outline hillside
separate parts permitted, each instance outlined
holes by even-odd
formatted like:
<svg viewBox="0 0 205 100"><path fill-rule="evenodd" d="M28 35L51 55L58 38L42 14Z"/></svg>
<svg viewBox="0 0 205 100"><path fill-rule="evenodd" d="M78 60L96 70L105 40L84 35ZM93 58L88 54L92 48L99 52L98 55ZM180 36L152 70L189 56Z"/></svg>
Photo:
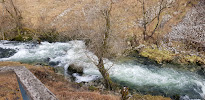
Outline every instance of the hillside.
<svg viewBox="0 0 205 100"><path fill-rule="evenodd" d="M103 17L103 11L107 10L112 6L110 18L110 27L111 35L109 41L112 50L111 51L119 55L120 55L127 49L131 46L138 46L139 44L144 42L143 37L144 39L143 31L145 30L143 27L143 23L146 22L146 32L147 36L151 35L154 30L155 31L152 37L153 38L148 40L155 43L162 39L163 36L171 31L171 27L175 25L183 19L186 14L192 7L198 3L198 0L165 0L162 2L159 0L147 0L143 3L139 0L113 0L112 3L108 0L83 0L85 1L77 0L79 1L73 0L9 0L3 3L0 3L0 12L3 16L0 16L1 26L1 33L0 38L9 39L15 38L16 34L13 29L15 29L17 19L17 15L20 15L19 22L24 29L30 31L34 37L32 36L34 40L44 33L50 33L52 38L56 35L51 33L56 31L60 34L59 38L53 38L63 41L71 39L89 39L89 37L97 36L105 30L105 20ZM13 14L14 18L11 17L8 12L15 13L13 9L10 1L13 1L14 6L18 9L19 14ZM160 8L163 8L160 13L159 12ZM3 32L5 34L2 36ZM145 17L143 20L143 16Z"/></svg>

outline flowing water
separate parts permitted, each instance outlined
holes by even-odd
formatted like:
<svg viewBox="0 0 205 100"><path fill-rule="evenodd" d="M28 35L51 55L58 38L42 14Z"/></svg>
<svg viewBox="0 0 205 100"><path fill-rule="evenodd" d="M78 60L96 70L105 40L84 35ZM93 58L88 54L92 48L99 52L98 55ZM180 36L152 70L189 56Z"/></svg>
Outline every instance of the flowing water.
<svg viewBox="0 0 205 100"><path fill-rule="evenodd" d="M180 95L182 100L199 99L203 99L205 96L205 79L201 76L195 73L187 71L180 71L175 69L169 68L160 68L156 66L152 65L147 65L137 64L133 61L125 62L127 63L109 61L108 59L104 59L106 68L110 68L109 72L112 80L123 85L128 86L133 89L140 93L148 94L170 96L170 97L177 94ZM77 74L73 74L76 78L75 82L81 82L85 81L86 82L94 80L100 78L101 76L94 63L92 63L97 61L97 57L91 52L87 50L84 42L75 40L76 41L71 41L64 43L58 42L54 43L42 42L41 44L29 43L25 43L6 41L0 41L0 61L17 61L27 63L45 63L49 64L53 66L58 66L63 67L66 71L70 64L75 64L84 67L84 74L81 76Z"/></svg>

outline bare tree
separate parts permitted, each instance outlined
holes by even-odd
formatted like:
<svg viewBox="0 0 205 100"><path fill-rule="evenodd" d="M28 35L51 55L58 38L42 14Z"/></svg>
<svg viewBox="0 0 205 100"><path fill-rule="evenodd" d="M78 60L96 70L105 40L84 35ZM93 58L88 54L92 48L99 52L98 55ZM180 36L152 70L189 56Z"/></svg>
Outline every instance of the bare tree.
<svg viewBox="0 0 205 100"><path fill-rule="evenodd" d="M112 90L113 88L113 83L110 78L108 71L110 69L106 69L104 65L105 64L103 60L103 58L108 57L106 56L110 54L108 50L109 48L108 42L109 40L108 41L110 34L110 29L111 23L110 19L111 13L113 2L114 1L110 0L109 7L107 7L103 10L100 11L100 14L103 15L103 18L105 22L105 27L102 29L100 34L95 34L98 36L90 37L91 41L91 44L90 42L89 46L91 49L95 54L98 58L98 59L97 63L93 63L96 65L104 80L105 86L107 89Z"/></svg>
<svg viewBox="0 0 205 100"><path fill-rule="evenodd" d="M8 0L6 4L6 1L4 0L3 0L2 4L3 2L3 7L5 10L10 16L14 21L16 25L16 29L18 33L19 34L20 34L22 29L22 25L21 21L22 17L20 12L14 4L13 0Z"/></svg>
<svg viewBox="0 0 205 100"><path fill-rule="evenodd" d="M143 36L144 40L149 40L147 39L152 38L158 28L158 27L160 23L160 16L164 8L165 9L166 7L166 0L160 0L159 9L158 9L156 14L153 15L155 16L151 16L151 13L154 13L149 10L153 8L150 8L148 9L145 4L145 0L138 0L142 5L143 18L141 22L141 26L143 29ZM154 24L155 28L151 31L151 35L150 32L149 34L147 28L149 24L153 22L154 21L155 21L156 18L157 22L155 26Z"/></svg>

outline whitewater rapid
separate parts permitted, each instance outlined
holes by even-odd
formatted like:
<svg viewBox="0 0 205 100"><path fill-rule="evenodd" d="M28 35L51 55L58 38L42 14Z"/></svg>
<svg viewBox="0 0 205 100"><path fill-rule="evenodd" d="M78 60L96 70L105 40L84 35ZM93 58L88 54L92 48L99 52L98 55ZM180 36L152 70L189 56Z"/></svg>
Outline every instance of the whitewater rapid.
<svg viewBox="0 0 205 100"><path fill-rule="evenodd" d="M114 62L107 60L109 59L104 59L106 68L110 68L109 71L111 79L116 82L134 89L140 92L145 94L149 93L158 95L171 96L178 94L180 95L182 100L199 99L199 100L205 97L205 79L201 76L195 73L186 71L181 71L175 70L171 68L159 68L151 65L149 66L140 64L126 63ZM102 77L97 69L97 68L93 62L97 62L97 57L93 53L86 49L85 43L83 41L76 40L72 41L62 43L60 42L53 43L45 42L41 42L41 44L29 43L23 42L25 43L6 41L0 41L0 48L8 50L12 49L16 51L14 54L9 57L5 58L0 58L0 61L15 61L27 63L55 63L55 66L63 67L66 71L70 64L75 64L84 67L84 74L85 75L81 76L77 74L73 74L76 78L76 82L88 82L96 79Z"/></svg>

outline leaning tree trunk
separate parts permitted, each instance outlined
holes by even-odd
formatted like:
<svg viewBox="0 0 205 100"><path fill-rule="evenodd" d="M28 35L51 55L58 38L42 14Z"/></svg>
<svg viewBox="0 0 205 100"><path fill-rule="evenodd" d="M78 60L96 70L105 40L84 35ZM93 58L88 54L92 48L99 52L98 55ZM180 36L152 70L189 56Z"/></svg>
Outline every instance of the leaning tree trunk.
<svg viewBox="0 0 205 100"><path fill-rule="evenodd" d="M109 74L105 68L104 69L104 64L102 58L99 58L99 62L97 66L100 72L103 77L105 83L105 87L109 90L113 90L112 89L113 84L109 76Z"/></svg>
<svg viewBox="0 0 205 100"><path fill-rule="evenodd" d="M105 27L105 32L103 32L102 42L99 44L97 45L100 45L98 49L97 50L96 54L98 58L98 64L95 66L97 66L99 71L103 77L105 85L105 86L108 90L112 90L113 84L109 76L108 70L105 69L103 61L103 57L106 57L103 55L109 54L108 51L108 40L110 32L110 16L111 12L110 14L112 8L112 4L113 4L112 0L111 0L110 7L109 9L103 10L102 15L103 13L103 17L104 17L106 22Z"/></svg>

